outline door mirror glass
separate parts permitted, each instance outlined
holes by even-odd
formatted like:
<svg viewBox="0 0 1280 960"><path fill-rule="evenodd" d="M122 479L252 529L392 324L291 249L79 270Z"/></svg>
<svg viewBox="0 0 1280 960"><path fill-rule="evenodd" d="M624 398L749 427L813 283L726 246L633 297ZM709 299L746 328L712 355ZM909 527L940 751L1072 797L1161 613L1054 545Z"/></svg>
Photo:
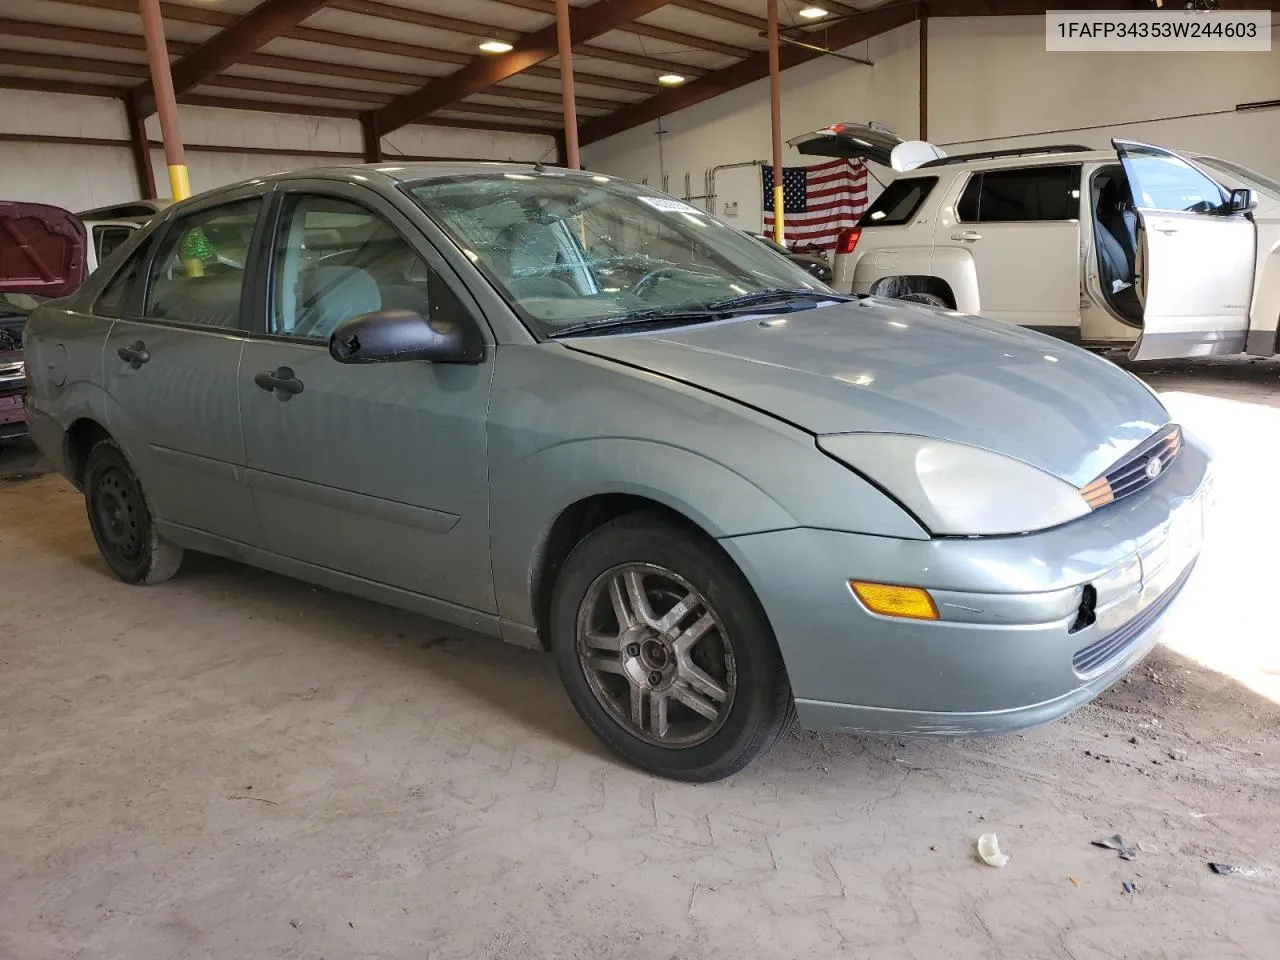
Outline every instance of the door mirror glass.
<svg viewBox="0 0 1280 960"><path fill-rule="evenodd" d="M483 344L471 334L468 325L438 317L429 320L416 311L392 309L357 315L338 324L330 338L329 348L332 358L343 363L379 363L409 361L426 361L436 363L479 363L483 358Z"/></svg>
<svg viewBox="0 0 1280 960"><path fill-rule="evenodd" d="M1230 211L1234 213L1247 212L1257 207L1257 200L1253 190L1246 188L1238 188L1231 191L1229 203Z"/></svg>

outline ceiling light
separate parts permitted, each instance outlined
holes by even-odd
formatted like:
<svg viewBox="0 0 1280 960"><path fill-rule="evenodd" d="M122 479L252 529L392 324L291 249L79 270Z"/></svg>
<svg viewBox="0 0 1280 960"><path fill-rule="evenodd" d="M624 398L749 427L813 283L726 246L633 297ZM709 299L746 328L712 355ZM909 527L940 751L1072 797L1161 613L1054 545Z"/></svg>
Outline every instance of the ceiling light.
<svg viewBox="0 0 1280 960"><path fill-rule="evenodd" d="M800 10L798 14L801 18L813 20L828 16L828 11L820 7L814 6L809 6Z"/></svg>
<svg viewBox="0 0 1280 960"><path fill-rule="evenodd" d="M668 73L658 77L658 84L665 86L678 86L684 83L686 78L680 75Z"/></svg>
<svg viewBox="0 0 1280 960"><path fill-rule="evenodd" d="M492 54L501 54L509 52L513 49L513 44L504 41L491 39L483 41L479 45L479 49L484 52Z"/></svg>

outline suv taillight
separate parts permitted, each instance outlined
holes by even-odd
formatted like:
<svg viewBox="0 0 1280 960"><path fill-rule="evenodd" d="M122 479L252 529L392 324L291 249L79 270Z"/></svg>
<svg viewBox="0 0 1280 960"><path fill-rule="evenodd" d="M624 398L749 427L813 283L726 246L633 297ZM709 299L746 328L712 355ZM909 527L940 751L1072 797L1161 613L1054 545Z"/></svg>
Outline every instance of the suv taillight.
<svg viewBox="0 0 1280 960"><path fill-rule="evenodd" d="M838 232L836 244L836 254L843 255L851 254L855 249L861 234L860 228L848 228Z"/></svg>

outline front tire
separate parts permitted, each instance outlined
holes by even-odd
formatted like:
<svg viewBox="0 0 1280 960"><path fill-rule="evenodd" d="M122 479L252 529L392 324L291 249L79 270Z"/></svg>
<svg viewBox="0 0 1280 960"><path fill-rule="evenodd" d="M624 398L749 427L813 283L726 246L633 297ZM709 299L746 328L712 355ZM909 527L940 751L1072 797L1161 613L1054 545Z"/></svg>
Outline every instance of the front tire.
<svg viewBox="0 0 1280 960"><path fill-rule="evenodd" d="M698 782L721 779L739 771L771 747L795 717L790 689L772 630L755 595L737 568L717 546L656 514L632 514L610 522L585 537L571 553L560 572L552 598L551 636L560 676L575 707L586 724L615 753L640 768L667 778Z"/></svg>
<svg viewBox="0 0 1280 960"><path fill-rule="evenodd" d="M166 581L178 571L184 551L161 540L156 532L152 515L138 478L122 452L113 440L103 439L92 448L86 462L83 485L90 526L103 559L120 579L130 584L149 585Z"/></svg>

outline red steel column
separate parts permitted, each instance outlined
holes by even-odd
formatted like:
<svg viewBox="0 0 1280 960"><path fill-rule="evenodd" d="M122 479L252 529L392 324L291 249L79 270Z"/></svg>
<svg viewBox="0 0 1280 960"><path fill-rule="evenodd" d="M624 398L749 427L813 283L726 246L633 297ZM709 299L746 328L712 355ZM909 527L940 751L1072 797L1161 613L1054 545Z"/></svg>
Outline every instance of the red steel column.
<svg viewBox="0 0 1280 960"><path fill-rule="evenodd" d="M772 142L774 237L778 243L784 243L784 200L780 100L780 76L778 10L777 0L768 0L767 8L768 22L768 53L770 84L770 101Z"/></svg>
<svg viewBox="0 0 1280 960"><path fill-rule="evenodd" d="M561 78L565 149L565 166L574 169L580 169L577 116L576 111L575 88L572 60L572 45L569 0L556 0L556 12L558 55Z"/></svg>
<svg viewBox="0 0 1280 960"><path fill-rule="evenodd" d="M192 194L179 127L176 101L159 0L139 0L139 5L157 111L161 128L164 151L169 174L172 199L177 201L187 198Z"/></svg>

